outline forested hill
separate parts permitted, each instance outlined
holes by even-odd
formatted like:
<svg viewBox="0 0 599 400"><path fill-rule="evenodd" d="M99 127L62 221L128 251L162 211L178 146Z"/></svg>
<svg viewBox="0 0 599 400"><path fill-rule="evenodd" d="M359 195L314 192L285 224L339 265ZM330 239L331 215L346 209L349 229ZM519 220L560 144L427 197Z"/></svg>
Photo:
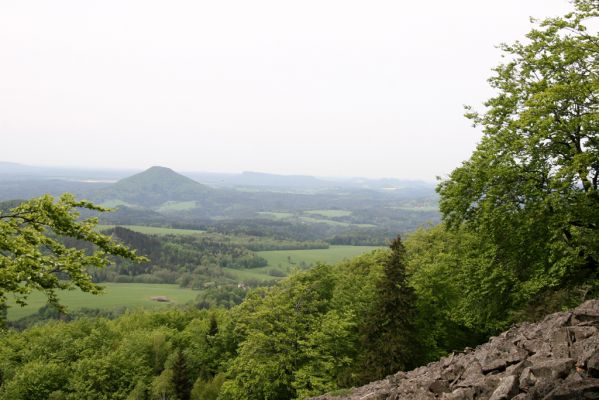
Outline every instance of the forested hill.
<svg viewBox="0 0 599 400"><path fill-rule="evenodd" d="M303 231L293 239L320 240L338 236L342 242L371 244L372 239L363 239L368 235L381 244L399 232L407 232L425 224L439 222L437 199L433 185L422 182L406 182L394 180L352 180L353 183L323 180L315 178L249 173L239 175L240 180L215 174L206 174L195 177L218 185L206 185L165 167L155 166L112 183L109 179L59 179L59 175L44 176L37 168L6 168L0 163L0 200L26 199L44 194L59 195L66 191L115 210L100 217L103 222L109 224L144 225L204 229L218 225L249 227L252 232L289 231ZM50 174L55 171L49 169L46 173Z"/></svg>
<svg viewBox="0 0 599 400"><path fill-rule="evenodd" d="M123 179L108 187L90 193L90 197L97 201L129 204L147 207L155 207L169 201L197 201L201 202L213 194L214 190L180 174L168 168L157 166L153 166L145 171Z"/></svg>

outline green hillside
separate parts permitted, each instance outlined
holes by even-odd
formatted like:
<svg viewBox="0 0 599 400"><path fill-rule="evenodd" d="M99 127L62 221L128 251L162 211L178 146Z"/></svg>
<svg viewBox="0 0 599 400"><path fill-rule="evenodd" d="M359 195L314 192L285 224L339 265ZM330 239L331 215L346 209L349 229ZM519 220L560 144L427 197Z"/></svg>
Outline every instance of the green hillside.
<svg viewBox="0 0 599 400"><path fill-rule="evenodd" d="M210 188L180 174L168 168L158 166L154 166L144 171L135 175L122 179L111 186L100 190L93 194L94 200L105 202L110 201L114 202L118 201L130 204L140 205L146 207L158 207L167 202L180 201L194 201L203 199L212 191Z"/></svg>

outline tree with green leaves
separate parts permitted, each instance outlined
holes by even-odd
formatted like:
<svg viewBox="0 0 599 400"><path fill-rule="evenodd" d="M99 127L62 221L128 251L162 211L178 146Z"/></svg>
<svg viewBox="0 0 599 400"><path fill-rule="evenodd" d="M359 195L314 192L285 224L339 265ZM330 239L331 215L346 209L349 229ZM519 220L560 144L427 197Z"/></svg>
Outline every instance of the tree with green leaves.
<svg viewBox="0 0 599 400"><path fill-rule="evenodd" d="M82 209L101 212L109 210L85 201L78 201L70 194L64 194L57 200L48 195L23 202L8 210L0 211L0 309L6 309L9 295L13 296L16 303L22 305L26 304L27 295L34 289L46 293L49 303L59 306L56 290L78 288L83 291L97 294L103 289L92 281L88 268L103 268L110 264L110 256L114 255L140 262L146 260L130 249L116 242L110 237L96 231L97 218L80 219L77 210ZM60 239L72 238L94 245L90 252L84 249L66 246Z"/></svg>
<svg viewBox="0 0 599 400"><path fill-rule="evenodd" d="M526 41L500 45L507 61L495 68L495 74L489 81L497 94L485 103L486 108L482 113L468 110L467 117L483 128L483 138L470 158L439 184L440 208L445 222L451 228L469 230L484 247L488 257L478 266L484 279L476 287L468 288L478 304L492 303L501 298L503 307L487 318L499 320L544 294L561 288L587 284L597 279L599 268L599 35L586 28L597 22L599 15L599 0L574 0L574 11L563 16L540 21L526 36Z"/></svg>

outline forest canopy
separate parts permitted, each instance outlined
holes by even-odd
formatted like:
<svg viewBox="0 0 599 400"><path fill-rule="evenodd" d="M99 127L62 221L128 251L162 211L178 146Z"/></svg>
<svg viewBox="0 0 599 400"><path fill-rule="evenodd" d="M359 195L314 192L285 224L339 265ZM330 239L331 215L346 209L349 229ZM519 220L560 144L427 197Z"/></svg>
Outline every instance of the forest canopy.
<svg viewBox="0 0 599 400"><path fill-rule="evenodd" d="M485 271L482 275L494 278L483 280L480 293L486 292L489 298L506 298L507 310L524 305L546 291L573 287L595 281L599 269L599 92L599 36L587 28L597 21L598 5L596 0L575 2L576 10L562 17L537 22L524 41L500 46L507 61L497 67L489 82L497 94L486 102L484 111L475 112L468 108L467 117L483 128L483 138L470 158L452 172L449 178L439 183L440 207L446 226L456 231L461 229L476 234L477 247L488 254L478 268Z"/></svg>

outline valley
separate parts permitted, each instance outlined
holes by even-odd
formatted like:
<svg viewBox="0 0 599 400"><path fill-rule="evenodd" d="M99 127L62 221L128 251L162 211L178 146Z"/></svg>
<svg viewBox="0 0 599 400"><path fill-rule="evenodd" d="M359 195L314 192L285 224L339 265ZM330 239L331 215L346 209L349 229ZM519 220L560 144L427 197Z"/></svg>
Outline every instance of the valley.
<svg viewBox="0 0 599 400"><path fill-rule="evenodd" d="M334 264L387 245L388 241L395 236L438 221L435 193L431 184L413 181L352 179L322 179L313 177L247 173L228 175L201 173L180 174L166 167L152 167L142 172L47 169L0 162L0 207L7 209L18 203L17 199L48 193L58 196L67 189L79 198L88 199L111 210L101 213L82 211L82 218L99 217L95 231L107 234L148 258L147 263L137 264L114 257L112 266L102 270L90 270L94 281L106 287L105 294L97 297L77 291L60 293L60 299L74 315L88 309L107 312L144 307L163 307L169 304L207 304L224 297L236 299L226 303L227 307L241 302L247 289L272 285L281 279L312 267L318 263ZM33 291L25 308L9 303L8 319L13 322L25 317L46 318L37 311L45 305L44 294ZM175 300L169 303L157 303L148 299L160 292ZM71 245L80 246L77 242L67 241Z"/></svg>

